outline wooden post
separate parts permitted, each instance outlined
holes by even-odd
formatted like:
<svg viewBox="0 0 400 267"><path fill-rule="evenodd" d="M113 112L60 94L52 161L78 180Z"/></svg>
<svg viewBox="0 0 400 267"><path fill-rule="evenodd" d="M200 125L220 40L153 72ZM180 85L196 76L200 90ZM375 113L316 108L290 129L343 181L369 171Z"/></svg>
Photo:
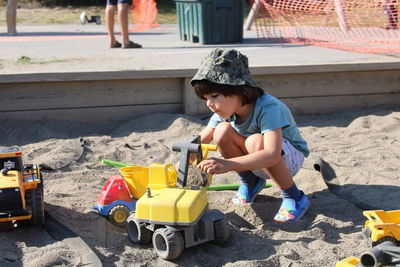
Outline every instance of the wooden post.
<svg viewBox="0 0 400 267"><path fill-rule="evenodd" d="M7 2L6 13L7 27L8 35L15 35L17 34L16 27L16 16L17 4L17 0L8 0Z"/></svg>
<svg viewBox="0 0 400 267"><path fill-rule="evenodd" d="M260 0L255 0L249 13L245 22L244 29L246 30L250 30L251 27L259 8L260 2Z"/></svg>
<svg viewBox="0 0 400 267"><path fill-rule="evenodd" d="M343 0L334 0L335 5L335 9L338 17L339 26L342 32L346 33L349 29L346 18L344 9L343 8Z"/></svg>

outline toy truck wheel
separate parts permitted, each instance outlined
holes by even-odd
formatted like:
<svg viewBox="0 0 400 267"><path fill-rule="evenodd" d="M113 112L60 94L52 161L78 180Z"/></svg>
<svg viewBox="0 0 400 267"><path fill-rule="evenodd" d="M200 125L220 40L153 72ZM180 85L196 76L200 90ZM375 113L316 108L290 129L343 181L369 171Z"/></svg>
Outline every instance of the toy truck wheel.
<svg viewBox="0 0 400 267"><path fill-rule="evenodd" d="M109 218L111 222L115 225L120 227L124 227L126 225L126 221L130 213L128 208L122 205L116 205L110 210L109 214Z"/></svg>
<svg viewBox="0 0 400 267"><path fill-rule="evenodd" d="M145 225L140 223L135 220L134 216L130 216L127 220L127 229L128 237L133 244L147 244L151 242L152 238L152 231L151 231L145 227Z"/></svg>
<svg viewBox="0 0 400 267"><path fill-rule="evenodd" d="M167 228L159 228L154 232L152 240L153 246L159 256L164 259L168 260L172 260L177 258L183 252L184 248L184 239L182 233L178 231L173 231Z"/></svg>
<svg viewBox="0 0 400 267"><path fill-rule="evenodd" d="M215 234L214 240L213 242L217 244L221 244L226 242L230 235L229 225L225 217L214 222L214 236Z"/></svg>
<svg viewBox="0 0 400 267"><path fill-rule="evenodd" d="M27 190L25 195L26 201L26 205L28 209L31 209L32 215L30 223L35 226L43 225L44 223L44 199L43 188L42 183L39 183L36 189L28 190Z"/></svg>
<svg viewBox="0 0 400 267"><path fill-rule="evenodd" d="M389 241L396 245L397 244L397 240L396 239L392 237L386 236L387 237L383 237L376 241L377 242L372 242L372 245L373 247L378 245L384 242Z"/></svg>

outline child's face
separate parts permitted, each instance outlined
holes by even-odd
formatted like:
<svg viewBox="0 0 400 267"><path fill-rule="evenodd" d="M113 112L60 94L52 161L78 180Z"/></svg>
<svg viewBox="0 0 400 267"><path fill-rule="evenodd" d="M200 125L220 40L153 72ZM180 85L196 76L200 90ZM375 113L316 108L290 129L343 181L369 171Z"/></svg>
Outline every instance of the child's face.
<svg viewBox="0 0 400 267"><path fill-rule="evenodd" d="M235 95L229 96L224 96L223 94L219 93L210 93L212 94L207 94L203 95L203 96L206 101L207 106L212 112L217 113L220 117L224 119L228 119L241 105L241 101L240 97Z"/></svg>

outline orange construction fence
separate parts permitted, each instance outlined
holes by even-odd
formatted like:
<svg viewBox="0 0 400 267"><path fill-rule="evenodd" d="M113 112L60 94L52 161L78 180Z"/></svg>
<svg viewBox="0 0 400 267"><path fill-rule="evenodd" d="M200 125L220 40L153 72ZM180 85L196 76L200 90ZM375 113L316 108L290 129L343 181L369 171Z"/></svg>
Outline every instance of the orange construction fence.
<svg viewBox="0 0 400 267"><path fill-rule="evenodd" d="M357 52L384 54L400 54L400 36L398 12L400 3L396 0L253 0L251 3L252 7L245 26L250 28L253 23L258 37L263 38L270 42L287 42L300 43Z"/></svg>

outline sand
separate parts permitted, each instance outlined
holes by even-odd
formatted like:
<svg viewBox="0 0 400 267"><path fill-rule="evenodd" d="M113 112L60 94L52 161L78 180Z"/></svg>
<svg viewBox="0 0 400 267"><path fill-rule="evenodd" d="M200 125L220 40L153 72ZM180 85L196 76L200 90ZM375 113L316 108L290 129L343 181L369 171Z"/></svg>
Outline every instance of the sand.
<svg viewBox="0 0 400 267"><path fill-rule="evenodd" d="M223 246L209 243L187 249L178 259L172 262L164 261L157 256L151 245L141 246L130 244L125 229L116 227L91 210L107 178L118 173L118 168L102 164L100 160L105 159L146 166L152 163L177 163L179 153L171 151L171 143L185 140L202 129L207 120L176 114L154 114L120 123L74 123L62 121L32 121L26 122L2 121L0 146L21 146L25 163L45 164L55 170L44 172L46 210L83 238L106 266L293 266L334 266L337 261L349 256L358 256L370 246L361 233L361 227L366 219L362 214L362 209L371 208L388 210L400 209L400 112L399 108L377 108L365 110L354 110L321 116L295 116L301 131L311 149L311 155L294 179L298 185L310 198L311 208L301 221L293 223L277 223L272 220L281 202L278 188L274 186L262 191L256 202L242 206L233 206L228 203L234 191L209 192L210 207L218 209L225 213L229 221L231 236ZM82 266L83 262L81 252L64 242L56 241L41 228L8 228L3 226L0 237L0 265L15 266ZM321 157L330 164L340 186L336 193L329 190L320 173L312 167L316 157ZM213 184L239 182L234 172L213 176Z"/></svg>

